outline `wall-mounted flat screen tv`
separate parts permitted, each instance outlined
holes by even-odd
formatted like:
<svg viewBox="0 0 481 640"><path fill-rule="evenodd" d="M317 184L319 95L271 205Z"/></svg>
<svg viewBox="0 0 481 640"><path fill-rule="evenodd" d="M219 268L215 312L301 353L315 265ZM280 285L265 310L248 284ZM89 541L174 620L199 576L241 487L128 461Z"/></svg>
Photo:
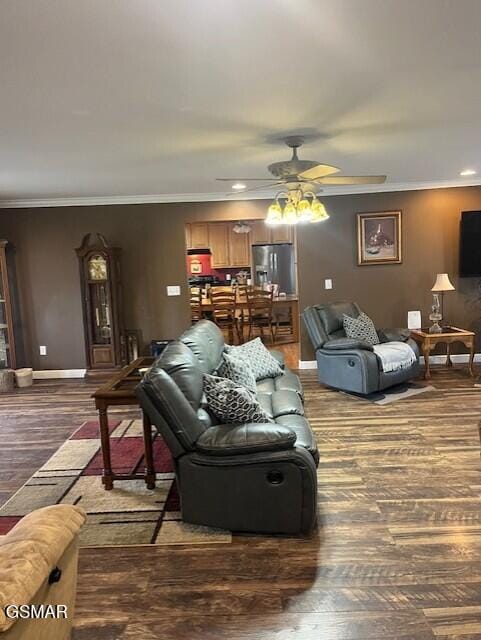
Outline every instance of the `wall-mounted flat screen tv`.
<svg viewBox="0 0 481 640"><path fill-rule="evenodd" d="M460 277L472 277L481 276L481 211L466 211L461 213L460 234Z"/></svg>

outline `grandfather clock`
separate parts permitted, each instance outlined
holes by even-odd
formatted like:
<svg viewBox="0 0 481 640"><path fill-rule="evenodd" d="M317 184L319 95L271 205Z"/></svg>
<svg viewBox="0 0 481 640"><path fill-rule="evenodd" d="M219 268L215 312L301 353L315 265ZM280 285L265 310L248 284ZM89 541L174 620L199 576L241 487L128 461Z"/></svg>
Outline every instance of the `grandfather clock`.
<svg viewBox="0 0 481 640"><path fill-rule="evenodd" d="M76 251L79 260L87 368L87 374L104 373L120 368L126 364L125 336L123 319L120 271L120 249L109 246L103 235L98 234L88 234L84 237L81 245Z"/></svg>

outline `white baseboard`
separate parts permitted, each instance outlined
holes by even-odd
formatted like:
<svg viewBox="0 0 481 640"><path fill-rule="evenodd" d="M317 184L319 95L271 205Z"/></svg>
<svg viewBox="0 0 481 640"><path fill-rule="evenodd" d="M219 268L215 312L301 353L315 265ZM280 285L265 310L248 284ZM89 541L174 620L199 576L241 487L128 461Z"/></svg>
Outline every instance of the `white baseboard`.
<svg viewBox="0 0 481 640"><path fill-rule="evenodd" d="M299 369L317 369L317 361L313 360L307 361L299 360ZM453 363L467 363L469 360L469 354L452 354L451 359ZM430 364L445 364L446 360L446 355L441 354L439 355L430 355ZM474 360L476 362L481 362L481 353L476 353ZM424 358L422 355L420 358L420 363L424 365Z"/></svg>
<svg viewBox="0 0 481 640"><path fill-rule="evenodd" d="M62 370L39 370L33 372L33 379L39 379L73 378L81 378L85 377L86 369L64 369ZM299 360L299 369L308 370L317 369L317 360L311 360L307 361ZM454 354L450 356L453 363L467 363L469 360L469 354ZM446 356L441 354L442 355L434 355L430 356L430 364L444 364L446 360ZM475 353L475 362L481 362L481 353ZM424 365L424 357L421 356L420 363Z"/></svg>
<svg viewBox="0 0 481 640"><path fill-rule="evenodd" d="M48 379L71 378L81 378L85 377L86 369L65 369L61 370L43 370L33 371L33 379Z"/></svg>
<svg viewBox="0 0 481 640"><path fill-rule="evenodd" d="M306 361L299 360L299 369L317 369L317 362L316 360Z"/></svg>
<svg viewBox="0 0 481 640"><path fill-rule="evenodd" d="M469 363L469 354L452 354L451 359L453 363ZM439 355L431 355L429 358L430 364L445 364L446 360L446 355L441 354ZM474 359L475 362L481 362L481 353L476 353ZM424 358L422 355L420 358L420 363L424 365Z"/></svg>

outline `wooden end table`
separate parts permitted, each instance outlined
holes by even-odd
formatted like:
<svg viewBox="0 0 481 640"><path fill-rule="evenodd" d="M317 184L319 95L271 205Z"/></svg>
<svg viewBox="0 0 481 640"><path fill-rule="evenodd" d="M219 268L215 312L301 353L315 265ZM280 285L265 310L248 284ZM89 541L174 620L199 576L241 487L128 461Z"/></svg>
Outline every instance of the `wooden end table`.
<svg viewBox="0 0 481 640"><path fill-rule="evenodd" d="M438 343L446 343L446 367L452 367L452 363L450 350L453 343L458 342L464 344L470 353L468 368L469 374L474 378L474 371L473 366L475 351L475 333L470 331L455 327L443 327L442 333L429 333L428 329L411 330L411 338L418 343L422 351L425 362L425 370L424 379L431 379L430 360L430 353Z"/></svg>
<svg viewBox="0 0 481 640"><path fill-rule="evenodd" d="M103 460L103 470L102 481L106 490L112 490L114 480L144 479L148 489L155 489L155 472L153 456L152 427L147 415L143 412L143 430L145 461L145 473L119 474L114 473L111 462L110 439L108 420L108 406L131 405L140 406L135 393L135 388L142 378L141 369L148 367L154 362L154 357L140 357L122 369L91 395L95 400L95 405L99 413L100 435Z"/></svg>

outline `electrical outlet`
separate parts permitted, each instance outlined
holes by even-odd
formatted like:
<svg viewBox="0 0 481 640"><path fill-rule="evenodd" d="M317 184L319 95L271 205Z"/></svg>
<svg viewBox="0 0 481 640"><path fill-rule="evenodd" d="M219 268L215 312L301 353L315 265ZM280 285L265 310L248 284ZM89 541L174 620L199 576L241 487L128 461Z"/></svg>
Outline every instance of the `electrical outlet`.
<svg viewBox="0 0 481 640"><path fill-rule="evenodd" d="M167 296L180 296L181 292L180 286L174 285L175 286L169 285L171 286L167 286Z"/></svg>
<svg viewBox="0 0 481 640"><path fill-rule="evenodd" d="M47 355L47 347L45 346L40 346L39 349L40 355L45 356Z"/></svg>
<svg viewBox="0 0 481 640"><path fill-rule="evenodd" d="M333 288L332 279L325 279L325 289L328 290L332 289Z"/></svg>

